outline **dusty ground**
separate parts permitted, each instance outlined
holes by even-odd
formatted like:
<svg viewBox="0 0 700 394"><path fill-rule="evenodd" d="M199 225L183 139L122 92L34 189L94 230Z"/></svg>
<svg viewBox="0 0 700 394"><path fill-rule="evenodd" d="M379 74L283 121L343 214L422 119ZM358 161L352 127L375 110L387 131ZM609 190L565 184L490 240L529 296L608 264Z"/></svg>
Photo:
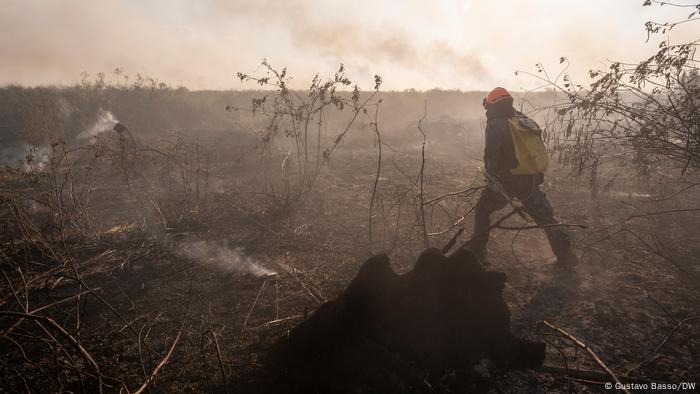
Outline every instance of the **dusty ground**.
<svg viewBox="0 0 700 394"><path fill-rule="evenodd" d="M103 375L119 378L133 391L178 339L171 357L155 379L155 391L198 392L234 390L259 367L267 347L321 304L342 292L371 251L389 250L396 272L406 271L423 248L413 202L407 198L397 227L395 203L410 181L402 172L417 174L416 156L395 155L401 171L385 157L375 224L375 242L369 247L367 231L369 201L376 165L374 153L338 154L315 194L290 214L256 211L257 195L235 193L242 180L226 182L208 201L195 226L185 222L158 235L134 219L115 224L123 225L91 243L71 245L69 259L75 262L84 281L119 314L93 296L83 296L80 305L70 301L49 310L55 320L78 331L80 341L101 366ZM516 334L549 343L546 364L593 370L598 368L584 352L537 322L544 319L583 340L618 376L669 382L694 381L700 374L696 339L700 333L698 304L699 286L668 262L638 249L630 250L623 238L602 240L604 224L615 220L605 213L618 209L614 198L604 197L592 204L584 190L564 181L554 184L547 192L562 221L591 225L590 229L574 231L582 261L573 273L553 270L553 256L541 230L494 231L490 246L490 268L508 273L505 296L512 313L512 326ZM44 360L33 362L43 351L41 341L29 337L31 323L22 323L4 345L1 373L5 392L41 391L46 383L57 389L93 391L95 382L81 382L70 368ZM177 253L177 243L185 237L221 241L243 248L259 265L280 274L272 280L234 272L191 260ZM20 244L3 249L16 261L28 261L25 267L37 288L28 294L34 308L86 290L71 280L51 275L42 264L42 252L23 249ZM495 378L493 389L497 392L574 392L603 390L596 382L583 382L535 371L522 371ZM431 157L426 170L426 195L435 196L466 188L477 175L469 162ZM7 285L2 289L3 310L18 308ZM443 229L449 218L435 211L430 231ZM455 212L468 206L478 194L446 204ZM442 246L454 232L430 238L433 245ZM3 330L15 322L4 319ZM74 319L79 305L81 321Z"/></svg>

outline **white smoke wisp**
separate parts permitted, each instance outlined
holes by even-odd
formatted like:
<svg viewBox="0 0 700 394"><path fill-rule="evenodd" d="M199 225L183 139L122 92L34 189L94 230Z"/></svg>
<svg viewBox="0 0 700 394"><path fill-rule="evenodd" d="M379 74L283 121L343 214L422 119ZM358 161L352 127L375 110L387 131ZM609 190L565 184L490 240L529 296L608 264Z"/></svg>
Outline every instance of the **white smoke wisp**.
<svg viewBox="0 0 700 394"><path fill-rule="evenodd" d="M0 148L0 164L19 169L20 168L25 171L38 170L40 171L44 169L50 160L51 151L49 147L36 146L29 144L21 143L17 145L8 145Z"/></svg>
<svg viewBox="0 0 700 394"><path fill-rule="evenodd" d="M97 115L97 118L94 124L89 127L81 132L77 137L80 140L89 140L90 143L94 143L96 137L103 132L112 130L114 126L119 122L111 111L107 111L100 109Z"/></svg>
<svg viewBox="0 0 700 394"><path fill-rule="evenodd" d="M30 145L26 145L26 153L25 157L24 166L25 171L29 171L32 169L42 170L48 165L51 158L51 151L49 147L34 146Z"/></svg>
<svg viewBox="0 0 700 394"><path fill-rule="evenodd" d="M276 273L259 265L253 258L245 254L242 248L239 247L231 248L224 244L208 241L183 242L176 247L180 254L188 258L193 259L203 264L212 265L228 273L232 272L234 273L249 274L258 277L264 277L276 275Z"/></svg>

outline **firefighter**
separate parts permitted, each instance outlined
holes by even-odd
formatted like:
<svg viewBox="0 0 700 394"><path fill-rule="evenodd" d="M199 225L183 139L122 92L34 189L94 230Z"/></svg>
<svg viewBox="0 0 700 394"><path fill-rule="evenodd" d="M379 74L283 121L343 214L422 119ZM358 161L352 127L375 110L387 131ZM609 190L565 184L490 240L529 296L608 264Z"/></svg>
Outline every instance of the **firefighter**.
<svg viewBox="0 0 700 394"><path fill-rule="evenodd" d="M566 231L561 227L546 225L559 224L558 220L554 217L553 210L541 188L544 178L543 172L547 163L546 150L541 138L541 130L535 122L513 108L513 98L505 88L497 87L491 91L483 101L487 119L484 156L485 170L489 185L483 191L475 208L475 219L473 235L466 245L482 262L486 257L486 247L489 237L490 217L492 213L505 207L513 199L520 203L525 213L531 217L538 225L543 226L551 247L557 258L557 265L564 267L572 267L579 262L572 249L570 238Z"/></svg>

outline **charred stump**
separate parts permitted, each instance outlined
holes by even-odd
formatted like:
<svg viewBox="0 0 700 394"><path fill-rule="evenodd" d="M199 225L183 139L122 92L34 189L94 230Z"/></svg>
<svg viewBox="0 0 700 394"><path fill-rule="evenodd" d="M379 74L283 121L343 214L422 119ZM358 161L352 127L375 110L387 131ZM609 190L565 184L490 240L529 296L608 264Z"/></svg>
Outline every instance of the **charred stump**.
<svg viewBox="0 0 700 394"><path fill-rule="evenodd" d="M377 255L366 261L344 293L334 300L323 305L309 318L291 331L273 347L268 360L264 391L295 392L419 392L435 390L432 386L450 376L461 381L463 389L500 371L541 367L545 353L545 345L517 338L510 331L510 312L502 296L506 275L500 272L485 271L470 252L461 250L447 257L435 249L427 249L419 258L412 271L399 276L394 272L386 255Z"/></svg>

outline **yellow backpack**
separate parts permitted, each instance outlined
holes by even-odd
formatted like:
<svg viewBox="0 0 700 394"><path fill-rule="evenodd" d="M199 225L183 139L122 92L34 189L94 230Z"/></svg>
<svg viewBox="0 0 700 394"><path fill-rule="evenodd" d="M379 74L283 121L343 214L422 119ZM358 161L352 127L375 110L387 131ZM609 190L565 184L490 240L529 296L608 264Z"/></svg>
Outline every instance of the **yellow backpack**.
<svg viewBox="0 0 700 394"><path fill-rule="evenodd" d="M545 171L548 164L548 157L546 148L542 140L542 131L534 121L524 115L519 113L509 119L511 133L515 155L518 163L517 167L510 170L513 175L534 175Z"/></svg>

